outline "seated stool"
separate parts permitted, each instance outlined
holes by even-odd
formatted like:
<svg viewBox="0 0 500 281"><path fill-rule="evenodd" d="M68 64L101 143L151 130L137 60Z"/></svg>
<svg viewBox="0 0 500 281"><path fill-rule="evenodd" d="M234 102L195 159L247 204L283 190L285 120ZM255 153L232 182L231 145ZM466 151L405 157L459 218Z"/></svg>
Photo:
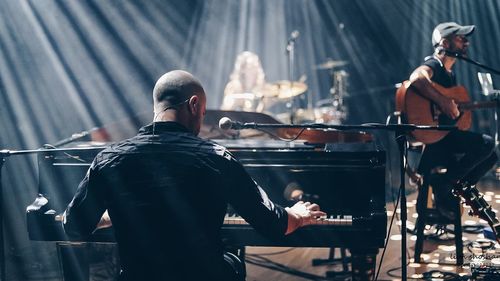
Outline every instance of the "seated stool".
<svg viewBox="0 0 500 281"><path fill-rule="evenodd" d="M415 244L415 250L414 261L417 263L421 262L421 256L423 249L423 243L425 239L424 232L425 226L437 224L444 225L454 224L454 231L456 251L456 265L463 265L463 251L462 230L460 201L457 201L455 216L452 220L441 215L438 210L432 207L432 195L430 182L433 177L438 177L440 173L431 173L422 177L417 172L425 145L421 143L413 143L408 140L408 155L406 171L411 183L415 183L418 187L419 191L417 199L417 210L418 216L415 227L417 235L417 240ZM387 117L386 124L403 124L405 118L404 114L398 111L395 111ZM434 163L439 165L443 164L445 167L447 163ZM411 161L413 157L415 161Z"/></svg>
<svg viewBox="0 0 500 281"><path fill-rule="evenodd" d="M456 265L463 265L463 247L462 234L461 213L460 202L458 199L456 207L454 211L454 216L452 219L442 216L438 211L438 210L432 207L431 187L429 183L430 180L424 178L423 184L419 186L419 192L416 207L418 215L415 228L416 228L416 233L417 239L415 245L414 261L417 263L421 262L421 256L423 249L423 243L425 239L424 230L426 225L432 225L436 224L445 225L454 225L454 232L456 252ZM433 176L440 176L438 175L431 175L426 177L429 178Z"/></svg>

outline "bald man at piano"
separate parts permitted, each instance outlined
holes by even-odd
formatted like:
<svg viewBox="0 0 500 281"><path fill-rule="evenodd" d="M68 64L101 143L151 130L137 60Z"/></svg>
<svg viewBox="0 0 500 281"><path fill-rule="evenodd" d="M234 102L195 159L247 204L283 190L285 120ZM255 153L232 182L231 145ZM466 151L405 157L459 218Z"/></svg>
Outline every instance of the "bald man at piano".
<svg viewBox="0 0 500 281"><path fill-rule="evenodd" d="M133 281L146 280L246 280L242 262L236 255L225 252L220 233L228 203L260 233L272 239L279 239L303 226L311 224L318 218L325 215L318 205L300 201L288 208L274 204L267 195L250 177L239 162L223 147L213 142L197 137L206 112L206 95L200 82L188 72L176 70L167 73L160 77L153 90L154 113L153 122L142 128L135 137L113 144L97 155L64 214L63 220L65 232L71 237L84 237L89 235L98 227L108 226L112 223L118 245L121 265L120 280Z"/></svg>

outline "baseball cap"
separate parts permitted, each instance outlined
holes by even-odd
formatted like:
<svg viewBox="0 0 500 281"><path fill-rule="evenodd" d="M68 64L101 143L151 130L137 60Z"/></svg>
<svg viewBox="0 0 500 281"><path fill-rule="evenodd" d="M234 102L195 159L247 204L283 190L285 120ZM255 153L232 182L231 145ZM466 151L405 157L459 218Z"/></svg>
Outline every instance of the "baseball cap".
<svg viewBox="0 0 500 281"><path fill-rule="evenodd" d="M472 34L475 29L475 25L470 25L462 26L454 22L444 22L446 23L441 23L436 26L433 31L432 36L432 42L433 46L434 46L438 45L441 40L442 39L450 36L451 35L463 35L468 36Z"/></svg>

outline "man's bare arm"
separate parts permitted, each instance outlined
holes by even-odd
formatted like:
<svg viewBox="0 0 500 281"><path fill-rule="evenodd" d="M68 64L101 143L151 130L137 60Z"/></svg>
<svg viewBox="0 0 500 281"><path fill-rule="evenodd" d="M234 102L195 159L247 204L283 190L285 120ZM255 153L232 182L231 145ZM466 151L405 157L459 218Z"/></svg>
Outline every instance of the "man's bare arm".
<svg viewBox="0 0 500 281"><path fill-rule="evenodd" d="M433 74L432 70L429 66L423 65L416 69L411 75L410 78L411 85L416 88L419 93L420 94L436 103L444 114L453 119L457 118L460 114L458 107L454 100L447 97L438 92L431 84L431 78Z"/></svg>

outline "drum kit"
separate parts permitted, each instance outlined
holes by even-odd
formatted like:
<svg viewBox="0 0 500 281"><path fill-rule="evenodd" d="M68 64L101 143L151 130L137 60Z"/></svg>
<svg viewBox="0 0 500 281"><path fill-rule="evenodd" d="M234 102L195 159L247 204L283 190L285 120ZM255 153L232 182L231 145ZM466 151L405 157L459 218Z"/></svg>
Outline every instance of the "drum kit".
<svg viewBox="0 0 500 281"><path fill-rule="evenodd" d="M314 107L307 109L300 108L295 109L291 112L284 110L286 112L281 112L272 109L277 104L284 104L297 97L307 92L308 88L307 84L302 81L296 81L282 80L266 84L256 93L233 94L227 99L244 99L246 107L238 108L230 108L233 110L238 110L269 113L270 111L279 112L273 115L279 120L285 123L291 123L292 118L297 124L312 123L341 124L347 116L347 110L344 104L344 99L347 95L348 77L348 73L340 68L349 64L345 61L328 59L327 61L314 66L314 70L328 70L330 74L330 94L329 98L317 101Z"/></svg>

